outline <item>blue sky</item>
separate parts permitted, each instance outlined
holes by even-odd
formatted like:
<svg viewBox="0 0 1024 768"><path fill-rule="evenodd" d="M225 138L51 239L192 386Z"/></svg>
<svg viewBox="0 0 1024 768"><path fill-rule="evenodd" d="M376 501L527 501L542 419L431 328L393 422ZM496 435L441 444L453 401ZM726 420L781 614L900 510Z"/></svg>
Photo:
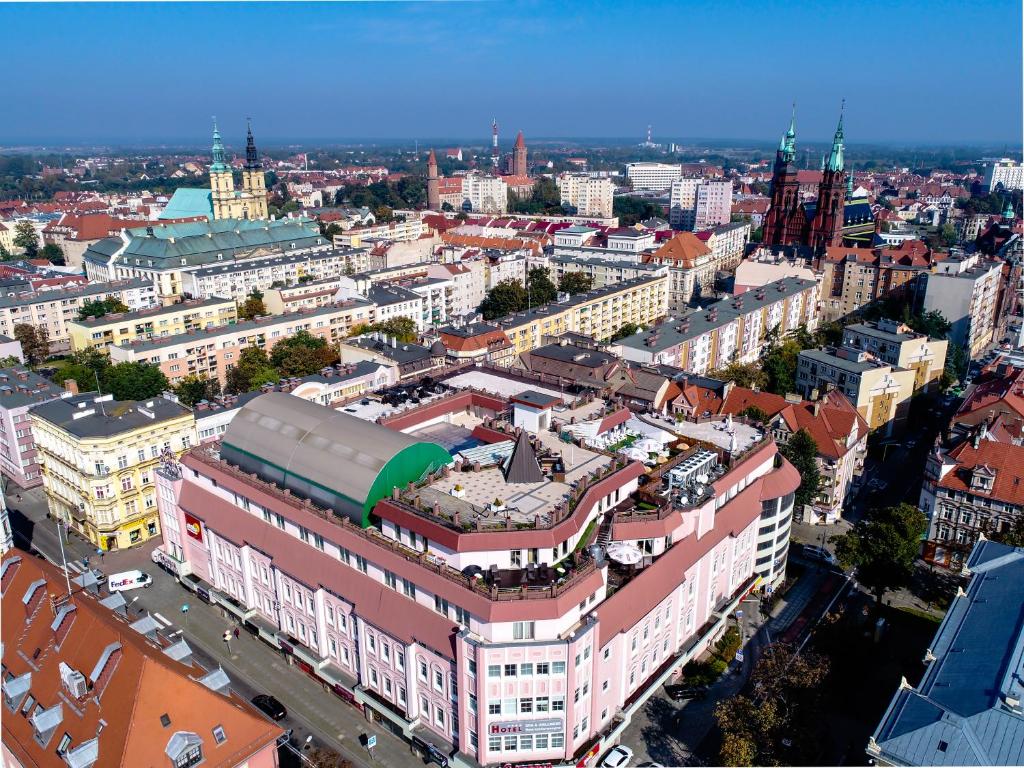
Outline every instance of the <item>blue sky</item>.
<svg viewBox="0 0 1024 768"><path fill-rule="evenodd" d="M85 4L17 4L4 6L0 45L8 64L0 142L96 140L145 143L164 140L207 140L210 116L217 114L229 143L237 144L249 114L262 140L306 139L487 137L492 116L498 118L505 139L519 129L534 137L640 137L651 122L656 137L775 140L785 129L792 100L797 101L798 137L817 141L831 136L842 97L847 99L846 135L850 142L893 141L917 143L1020 142L1022 45L1020 0L885 2L870 0L813 3L708 1L642 2L492 2Z"/></svg>

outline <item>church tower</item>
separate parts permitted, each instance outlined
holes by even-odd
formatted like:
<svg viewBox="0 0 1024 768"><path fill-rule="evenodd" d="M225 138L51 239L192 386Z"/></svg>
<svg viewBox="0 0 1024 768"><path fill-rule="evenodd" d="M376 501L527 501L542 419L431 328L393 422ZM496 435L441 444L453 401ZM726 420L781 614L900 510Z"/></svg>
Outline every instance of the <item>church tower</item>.
<svg viewBox="0 0 1024 768"><path fill-rule="evenodd" d="M246 161L242 173L242 181L243 189L248 198L245 202L247 210L246 218L257 219L264 219L268 217L268 206L265 176L254 141L251 129L251 121L247 119Z"/></svg>
<svg viewBox="0 0 1024 768"><path fill-rule="evenodd" d="M762 242L768 245L791 245L800 244L803 224L799 192L798 170L796 164L795 131L795 106L791 123L778 148L774 165L771 187L771 203L763 225L763 233Z"/></svg>
<svg viewBox="0 0 1024 768"><path fill-rule="evenodd" d="M844 205L846 194L846 175L844 165L844 148L843 117L842 110L834 137L832 148L824 167L822 181L819 188L814 217L811 226L808 245L820 251L827 247L841 245L844 216Z"/></svg>
<svg viewBox="0 0 1024 768"><path fill-rule="evenodd" d="M513 153L512 174L516 176L526 176L528 173L527 158L527 149L524 139L523 132L519 130L515 143Z"/></svg>
<svg viewBox="0 0 1024 768"><path fill-rule="evenodd" d="M431 149L428 156L427 167L427 206L429 210L436 211L440 211L438 166L434 150Z"/></svg>
<svg viewBox="0 0 1024 768"><path fill-rule="evenodd" d="M217 125L214 119L212 155L213 162L209 170L213 212L215 220L230 218L232 214L232 205L235 196L232 170L225 162L225 156L224 149Z"/></svg>

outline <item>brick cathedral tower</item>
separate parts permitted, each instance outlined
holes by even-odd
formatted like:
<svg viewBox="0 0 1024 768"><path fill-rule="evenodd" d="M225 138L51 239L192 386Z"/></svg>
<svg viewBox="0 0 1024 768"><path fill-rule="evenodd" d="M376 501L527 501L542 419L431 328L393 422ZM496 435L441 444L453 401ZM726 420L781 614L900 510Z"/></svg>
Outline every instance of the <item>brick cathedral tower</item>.
<svg viewBox="0 0 1024 768"><path fill-rule="evenodd" d="M801 244L805 220L802 207L800 203L798 171L796 164L795 133L795 106L790 126L782 139L776 154L771 185L771 202L763 227L763 243L770 245L794 245Z"/></svg>
<svg viewBox="0 0 1024 768"><path fill-rule="evenodd" d="M527 158L527 149L524 139L523 132L519 130L515 143L513 153L512 174L516 176L526 176L528 173Z"/></svg>
<svg viewBox="0 0 1024 768"><path fill-rule="evenodd" d="M818 250L842 244L842 230L844 218L844 206L846 195L846 173L844 167L844 149L843 116L841 111L830 154L823 167L823 177L819 187L814 217L811 226L807 244Z"/></svg>

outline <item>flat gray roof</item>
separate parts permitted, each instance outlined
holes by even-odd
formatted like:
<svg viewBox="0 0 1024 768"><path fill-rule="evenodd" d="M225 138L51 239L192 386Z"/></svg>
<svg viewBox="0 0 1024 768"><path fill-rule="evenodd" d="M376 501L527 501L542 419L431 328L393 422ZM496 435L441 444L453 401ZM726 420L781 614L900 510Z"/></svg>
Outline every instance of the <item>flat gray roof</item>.
<svg viewBox="0 0 1024 768"><path fill-rule="evenodd" d="M852 373L859 374L869 370L890 366L873 358L869 358L862 361L853 360L837 356L833 350L810 349L799 352L799 357L830 366Z"/></svg>
<svg viewBox="0 0 1024 768"><path fill-rule="evenodd" d="M200 310L205 308L227 304L234 306L234 300L229 298L215 297L210 297L202 300L177 303L159 307L128 312L106 314L102 316L70 321L86 327L101 326L126 321L141 320L168 315L190 310Z"/></svg>
<svg viewBox="0 0 1024 768"><path fill-rule="evenodd" d="M143 426L155 424L191 413L188 408L159 396L143 402L107 399L92 392L79 395L51 401L33 408L33 414L61 428L78 438L106 437L131 431Z"/></svg>
<svg viewBox="0 0 1024 768"><path fill-rule="evenodd" d="M22 366L14 366L0 369L0 408L10 409L32 404L39 404L59 397L66 392L63 388L53 383L39 374ZM90 382L81 382L86 386Z"/></svg>
<svg viewBox="0 0 1024 768"><path fill-rule="evenodd" d="M81 287L59 290L47 290L25 295L9 296L0 296L0 308L46 303L81 297L86 299L103 294L111 294L121 290L128 290L148 287L153 289L153 282L147 279L139 278L110 282L101 282L91 283Z"/></svg>

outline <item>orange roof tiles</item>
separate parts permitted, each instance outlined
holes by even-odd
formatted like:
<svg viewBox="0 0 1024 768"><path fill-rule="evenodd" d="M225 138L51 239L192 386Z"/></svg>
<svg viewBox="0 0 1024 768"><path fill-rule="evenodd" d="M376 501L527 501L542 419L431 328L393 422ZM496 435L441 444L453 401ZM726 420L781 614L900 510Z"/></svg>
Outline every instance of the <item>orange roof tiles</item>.
<svg viewBox="0 0 1024 768"><path fill-rule="evenodd" d="M681 232L674 237L667 241L652 255L644 258L644 262L657 259L674 261L678 266L693 266L701 256L711 255L711 249L692 232Z"/></svg>
<svg viewBox="0 0 1024 768"><path fill-rule="evenodd" d="M63 718L44 748L36 742L34 725L25 717L4 712L2 720L3 743L25 766L67 766L55 750L65 732L70 738L71 750L98 736L100 760L96 765L129 767L170 765L165 749L176 732L194 733L201 739L205 765L235 768L265 749L276 750L276 740L283 732L237 695L216 692L197 681L207 670L171 659L158 644L130 627L129 623L102 605L93 595L76 589L67 605L74 607L55 633L51 595L63 595L66 589L64 576L57 568L22 551L14 549L4 557L2 615L3 663L10 676L32 675L28 693L46 709L62 703ZM85 676L90 690L78 699L62 685L61 662ZM28 611L22 599L33 583L42 582L38 600L29 601ZM224 729L227 739L218 745L211 732L218 724ZM99 663L106 654L110 659L104 668Z"/></svg>

